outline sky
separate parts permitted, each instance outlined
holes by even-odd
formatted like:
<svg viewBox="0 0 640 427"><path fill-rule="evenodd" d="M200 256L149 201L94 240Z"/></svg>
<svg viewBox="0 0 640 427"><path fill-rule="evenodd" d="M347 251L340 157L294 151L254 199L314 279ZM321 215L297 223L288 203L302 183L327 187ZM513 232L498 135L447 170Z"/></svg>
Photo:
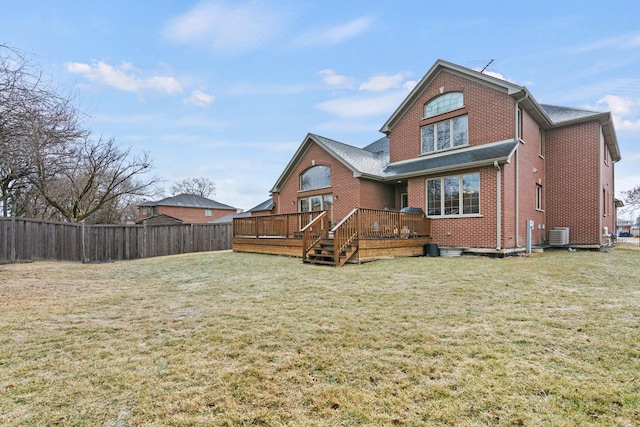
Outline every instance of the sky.
<svg viewBox="0 0 640 427"><path fill-rule="evenodd" d="M416 83L439 58L478 71L487 65L486 72L527 88L539 103L613 113L622 159L616 166L616 194L640 184L640 1L578 0L521 2L488 0L447 2L390 0L340 1L271 0L267 1L181 0L0 0L0 43L27 53L63 94L68 94L86 115L85 124L96 137L113 138L121 147L130 147L133 155L148 152L154 164L153 172L167 190L176 181L204 176L217 184L214 200L246 211L269 198L269 191L309 132L362 148L384 135L378 131Z"/></svg>

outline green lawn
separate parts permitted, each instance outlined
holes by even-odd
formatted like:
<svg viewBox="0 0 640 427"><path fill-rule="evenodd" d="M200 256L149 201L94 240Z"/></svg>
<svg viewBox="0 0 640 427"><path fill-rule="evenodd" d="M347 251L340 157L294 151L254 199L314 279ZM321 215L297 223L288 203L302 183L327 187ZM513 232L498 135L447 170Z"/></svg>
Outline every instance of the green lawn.
<svg viewBox="0 0 640 427"><path fill-rule="evenodd" d="M550 251L540 254L502 259L479 257L441 258L402 258L340 268L305 265L300 259L228 252L195 254L98 265L41 262L0 266L0 425L41 426L354 426L358 425L559 426L630 426L640 424L640 249L620 245L609 253Z"/></svg>

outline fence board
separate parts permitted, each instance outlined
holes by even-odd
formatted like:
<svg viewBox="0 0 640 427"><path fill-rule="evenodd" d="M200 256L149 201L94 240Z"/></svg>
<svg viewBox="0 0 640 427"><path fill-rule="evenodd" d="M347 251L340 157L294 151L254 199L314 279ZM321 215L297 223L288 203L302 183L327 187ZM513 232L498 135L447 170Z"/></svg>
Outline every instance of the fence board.
<svg viewBox="0 0 640 427"><path fill-rule="evenodd" d="M11 217L13 218L0 218L0 263L40 260L49 260L87 262L102 262L137 259L149 257L208 251L232 249L232 224L200 224L186 225L182 224L153 226L141 225L96 225L56 222Z"/></svg>

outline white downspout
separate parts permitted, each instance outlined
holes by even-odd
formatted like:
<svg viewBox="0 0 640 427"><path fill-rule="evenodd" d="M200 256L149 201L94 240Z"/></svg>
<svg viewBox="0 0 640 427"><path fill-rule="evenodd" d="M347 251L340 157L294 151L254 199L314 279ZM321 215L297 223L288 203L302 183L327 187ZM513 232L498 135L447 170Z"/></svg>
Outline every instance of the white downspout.
<svg viewBox="0 0 640 427"><path fill-rule="evenodd" d="M501 169L499 165L498 161L494 161L494 166L496 169L496 210L497 214L496 235L496 250L501 251L501 237L502 213L501 190L502 185L501 180Z"/></svg>
<svg viewBox="0 0 640 427"><path fill-rule="evenodd" d="M515 246L516 248L520 247L519 242L519 158L518 151L516 148L515 157L515 163L514 167L515 171L515 207ZM520 102L524 101L529 97L527 92L524 97L516 101L515 106L515 138L518 142L517 146L519 147L520 141L518 134L520 123L524 121L523 114L518 121L518 110Z"/></svg>

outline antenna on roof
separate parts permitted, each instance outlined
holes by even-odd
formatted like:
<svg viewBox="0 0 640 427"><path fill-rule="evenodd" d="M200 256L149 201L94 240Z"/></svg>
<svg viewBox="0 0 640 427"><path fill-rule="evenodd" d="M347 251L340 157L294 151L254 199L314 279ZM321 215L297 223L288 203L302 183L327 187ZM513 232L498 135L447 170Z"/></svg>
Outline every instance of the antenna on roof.
<svg viewBox="0 0 640 427"><path fill-rule="evenodd" d="M487 64L480 72L480 73L484 73L485 70L490 66L493 61L494 63L494 59L491 59Z"/></svg>

